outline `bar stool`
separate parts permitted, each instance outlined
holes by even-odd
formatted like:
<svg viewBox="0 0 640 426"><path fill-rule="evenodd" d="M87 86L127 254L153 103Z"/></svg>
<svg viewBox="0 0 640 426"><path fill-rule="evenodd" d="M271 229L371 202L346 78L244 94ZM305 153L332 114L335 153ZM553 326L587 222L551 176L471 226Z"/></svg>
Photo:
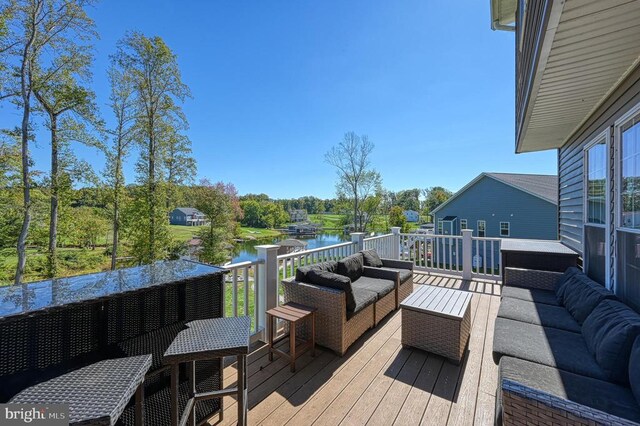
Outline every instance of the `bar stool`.
<svg viewBox="0 0 640 426"><path fill-rule="evenodd" d="M195 425L195 402L237 394L238 402L238 425L246 425L247 413L247 384L246 359L249 352L251 319L247 317L228 317L193 321L187 324L187 328L179 333L164 354L164 363L171 365L171 425L175 426L188 424ZM236 356L238 376L236 387L197 393L196 389L195 362L225 357L226 356ZM189 380L190 397L182 414L179 413L178 389L179 383L179 367L180 363L188 363L187 369ZM223 373L221 368L220 375L221 384L223 382Z"/></svg>
<svg viewBox="0 0 640 426"><path fill-rule="evenodd" d="M33 404L42 405L63 404L69 407L69 424L114 425L135 393L135 425L140 426L144 424L144 381L145 375L151 366L152 355L139 356L115 359L110 359L98 362L25 389L13 397L9 402L13 404Z"/></svg>

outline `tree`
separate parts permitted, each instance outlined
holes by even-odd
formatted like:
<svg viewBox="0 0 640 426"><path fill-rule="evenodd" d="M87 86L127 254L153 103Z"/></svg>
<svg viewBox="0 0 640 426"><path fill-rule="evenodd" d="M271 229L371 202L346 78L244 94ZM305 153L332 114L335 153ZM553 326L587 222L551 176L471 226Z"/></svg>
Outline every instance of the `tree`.
<svg viewBox="0 0 640 426"><path fill-rule="evenodd" d="M179 185L185 182L192 182L196 172L196 160L192 157L191 142L186 136L180 134L169 132L168 135L167 145L165 151L165 159L167 179L167 191L166 208L169 210L176 207L176 192Z"/></svg>
<svg viewBox="0 0 640 426"><path fill-rule="evenodd" d="M202 180L196 190L196 208L206 215L209 221L208 226L200 230L199 235L201 242L201 250L199 254L199 259L212 264L222 264L228 257L228 243L232 236L235 229L236 220L242 217L242 213L235 188L232 184L226 184L219 182L213 185L207 180Z"/></svg>
<svg viewBox="0 0 640 426"><path fill-rule="evenodd" d="M82 0L12 0L2 10L2 31L5 35L0 42L0 54L11 59L4 67L1 98L12 98L22 111L20 134L21 138L22 205L23 215L22 224L17 243L18 261L14 280L16 284L22 283L26 262L26 247L31 219L31 181L29 145L33 94L35 88L48 84L58 74L61 57L69 58L64 49L69 40L83 41L87 38L86 28L82 23L85 16L83 8L89 2ZM48 73L39 74L45 50L48 61L53 64Z"/></svg>
<svg viewBox="0 0 640 426"><path fill-rule="evenodd" d="M97 244L98 239L104 236L108 231L108 221L96 211L96 209L89 207L80 207L72 210L75 218L74 222L76 229L76 244L84 248L89 248L93 251Z"/></svg>
<svg viewBox="0 0 640 426"><path fill-rule="evenodd" d="M423 192L425 199L423 209L423 214L430 215L433 210L446 201L454 194L452 192L442 187L437 186L424 189Z"/></svg>
<svg viewBox="0 0 640 426"><path fill-rule="evenodd" d="M401 232L408 232L408 226L406 218L403 213L403 209L399 206L395 206L390 209L389 214L389 225L396 227L401 227Z"/></svg>
<svg viewBox="0 0 640 426"><path fill-rule="evenodd" d="M361 206L372 196L381 189L382 180L380 174L370 166L370 156L375 146L366 135L359 136L353 132L348 132L337 146L332 147L325 155L325 161L337 169L338 180L336 187L338 197L344 197L350 201L352 208L355 231L364 232L366 225L366 217Z"/></svg>
<svg viewBox="0 0 640 426"><path fill-rule="evenodd" d="M396 194L396 203L405 210L409 210L420 211L420 200L421 190L416 188L412 189L400 191Z"/></svg>
<svg viewBox="0 0 640 426"><path fill-rule="evenodd" d="M78 7L67 7L66 24L73 25L76 30L65 37L59 36L56 45L56 56L48 65L34 64L32 72L34 94L45 114L50 135L51 152L50 175L50 213L48 263L48 277L54 277L57 271L57 247L60 169L59 164L59 154L63 145L74 139L89 145L95 145L81 124L75 120L85 120L95 123L96 106L94 102L95 94L81 84L90 80L90 66L92 62L91 45L78 43L95 36L94 23L85 13L80 5L74 5ZM66 115L66 120L60 121Z"/></svg>
<svg viewBox="0 0 640 426"><path fill-rule="evenodd" d="M112 56L108 74L111 87L110 107L115 117L115 127L107 132L113 140L110 149L105 150L107 165L106 163L105 177L110 189L110 196L112 204L111 215L112 234L111 269L116 270L121 222L120 217L121 202L126 195L124 191L125 180L123 172L123 164L135 139L134 134L135 130L136 108L133 81L123 68L119 67L116 59Z"/></svg>
<svg viewBox="0 0 640 426"><path fill-rule="evenodd" d="M139 197L135 202L136 213L140 215L138 229L132 235L138 239L133 243L137 250L136 255L141 262L150 262L165 256L169 242L166 200L166 159L165 154L171 139L177 137L180 131L187 128L187 121L178 103L182 103L190 94L189 88L182 82L176 56L159 36L148 37L136 32L127 35L119 44L115 57L118 64L132 79L137 109L136 126L139 130L134 135L141 152L137 167L138 182L141 184ZM142 232L148 234L143 237Z"/></svg>

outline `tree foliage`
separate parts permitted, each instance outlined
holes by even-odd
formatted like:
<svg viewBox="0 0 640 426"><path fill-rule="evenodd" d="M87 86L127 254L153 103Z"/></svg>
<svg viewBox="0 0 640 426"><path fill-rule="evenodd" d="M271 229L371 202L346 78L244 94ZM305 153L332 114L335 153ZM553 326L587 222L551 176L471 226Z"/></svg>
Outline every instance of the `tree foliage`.
<svg viewBox="0 0 640 426"><path fill-rule="evenodd" d="M390 226L401 227L401 232L408 232L408 224L405 216L403 213L403 208L399 206L395 206L390 209L389 214L389 222Z"/></svg>
<svg viewBox="0 0 640 426"><path fill-rule="evenodd" d="M181 132L189 127L180 105L190 94L189 88L183 83L178 65L176 56L159 36L149 37L133 31L120 41L114 59L118 67L131 78L135 103L136 114L134 139L140 150L140 156L136 168L140 190L137 198L133 204L137 218L136 229L130 232L133 238L134 254L141 262L149 262L166 257L169 244L167 215L169 207L167 201L173 182L169 182L170 165L172 171L179 170L178 163L190 160L190 150L184 151L191 144ZM175 147L176 141L180 142L182 148L171 151L171 146ZM178 152L183 152L182 157L174 155Z"/></svg>
<svg viewBox="0 0 640 426"><path fill-rule="evenodd" d="M454 194L445 188L438 186L437 186L424 189L423 192L425 199L423 210L423 214L430 215L433 210L446 201Z"/></svg>

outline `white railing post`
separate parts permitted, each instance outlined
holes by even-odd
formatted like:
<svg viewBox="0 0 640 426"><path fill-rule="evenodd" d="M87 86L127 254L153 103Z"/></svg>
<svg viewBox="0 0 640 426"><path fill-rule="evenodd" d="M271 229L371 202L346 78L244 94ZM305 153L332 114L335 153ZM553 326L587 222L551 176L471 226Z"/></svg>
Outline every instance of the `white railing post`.
<svg viewBox="0 0 640 426"><path fill-rule="evenodd" d="M350 234L352 238L352 241L356 246L355 250L356 252L364 249L364 241L365 233L361 232L354 232Z"/></svg>
<svg viewBox="0 0 640 426"><path fill-rule="evenodd" d="M261 262L258 266L260 269L258 280L258 292L259 296L256 301L256 305L255 309L259 311L258 319L257 330L263 330L263 340L267 339L268 335L266 329L266 311L275 307L278 305L278 263L277 254L279 245L259 245L254 247L257 251L257 259Z"/></svg>
<svg viewBox="0 0 640 426"><path fill-rule="evenodd" d="M400 235L401 227L391 227L392 237L392 246L390 255L392 259L400 259Z"/></svg>
<svg viewBox="0 0 640 426"><path fill-rule="evenodd" d="M469 281L472 277L472 236L473 230L469 229L463 229L462 232L462 264L463 268L462 273L462 278Z"/></svg>

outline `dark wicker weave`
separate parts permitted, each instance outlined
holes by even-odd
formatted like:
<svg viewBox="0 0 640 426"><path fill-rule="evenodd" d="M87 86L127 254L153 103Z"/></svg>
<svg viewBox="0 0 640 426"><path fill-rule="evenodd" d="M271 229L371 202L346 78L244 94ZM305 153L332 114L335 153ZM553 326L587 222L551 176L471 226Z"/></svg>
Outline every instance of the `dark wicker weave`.
<svg viewBox="0 0 640 426"><path fill-rule="evenodd" d="M5 402L22 389L104 359L149 354L153 356L151 368L145 384L147 424L164 425L169 417L169 395L170 373L162 369L162 355L188 321L222 316L223 303L222 299L223 269L183 262L165 262L166 268L176 265L181 269L196 265L200 275L193 276L174 274L180 278L173 280L171 271L144 269L135 276L124 270L69 279L79 281L90 294L104 294L94 289L103 286L106 294L93 299L80 296L77 302L55 304L44 308L35 303L27 309L21 308L20 300L29 300L42 288L42 283L23 285L22 294L16 295L16 312L5 316L0 312L0 380L0 402ZM196 369L202 369L196 386L210 389L220 388L220 362L203 361L197 363ZM198 408L198 421L205 420L221 408L218 400L202 401ZM120 417L123 424L133 424L134 408L131 404ZM74 286L65 286L60 290L70 294L54 294L51 299L72 299ZM149 284L139 288L129 281L137 277ZM185 388L181 399L186 401L189 390ZM103 277L120 277L115 283ZM0 301L8 305L0 293Z"/></svg>
<svg viewBox="0 0 640 426"><path fill-rule="evenodd" d="M503 413L503 425L513 426L530 425L586 426L601 425L624 426L637 426L637 423L586 406L531 388L510 380L503 380L501 386Z"/></svg>
<svg viewBox="0 0 640 426"><path fill-rule="evenodd" d="M151 355L139 356L101 361L23 390L9 402L19 404L37 404L41 405L58 404L66 404L69 408L69 424L96 425L114 425L135 393L138 392L151 365ZM136 424L143 424L143 418L139 418ZM138 413L142 416L143 411L141 405Z"/></svg>
<svg viewBox="0 0 640 426"><path fill-rule="evenodd" d="M504 269L503 285L530 288L555 291L555 287L558 280L562 277L563 273L559 272L544 271L528 269L514 268L509 267Z"/></svg>

